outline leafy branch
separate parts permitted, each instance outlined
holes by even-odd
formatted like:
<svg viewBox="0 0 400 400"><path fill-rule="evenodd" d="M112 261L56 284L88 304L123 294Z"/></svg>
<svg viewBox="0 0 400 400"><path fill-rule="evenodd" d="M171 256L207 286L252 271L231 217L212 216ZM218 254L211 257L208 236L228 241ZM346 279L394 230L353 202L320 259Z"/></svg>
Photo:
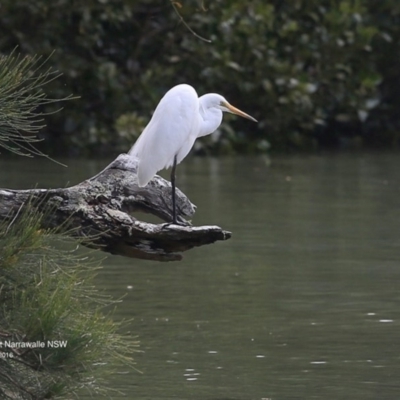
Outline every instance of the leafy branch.
<svg viewBox="0 0 400 400"><path fill-rule="evenodd" d="M31 157L35 155L50 158L35 148L34 144L42 140L36 136L39 130L45 127L44 116L60 111L45 112L41 110L43 106L61 101L73 99L72 95L59 99L48 98L42 87L58 78L62 74L50 68L43 69L49 58L44 59L40 56L28 56L15 55L13 51L9 56L0 56L0 146L9 151L16 154Z"/></svg>

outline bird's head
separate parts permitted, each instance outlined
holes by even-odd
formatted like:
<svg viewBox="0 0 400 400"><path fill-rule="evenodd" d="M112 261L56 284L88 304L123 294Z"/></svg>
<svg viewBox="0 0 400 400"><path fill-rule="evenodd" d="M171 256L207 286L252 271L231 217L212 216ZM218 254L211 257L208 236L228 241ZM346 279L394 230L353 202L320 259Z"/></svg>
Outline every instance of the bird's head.
<svg viewBox="0 0 400 400"><path fill-rule="evenodd" d="M256 119L247 114L235 107L230 104L224 97L220 95L215 93L211 93L203 96L204 100L206 100L207 108L212 108L214 107L224 112L228 112L237 115L251 120L255 122L259 122Z"/></svg>

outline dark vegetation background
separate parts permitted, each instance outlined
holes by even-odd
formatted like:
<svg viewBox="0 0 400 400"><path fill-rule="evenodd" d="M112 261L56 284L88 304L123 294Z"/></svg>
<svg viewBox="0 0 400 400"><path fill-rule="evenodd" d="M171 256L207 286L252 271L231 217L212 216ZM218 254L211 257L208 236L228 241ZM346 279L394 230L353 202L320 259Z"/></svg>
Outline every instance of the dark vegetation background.
<svg viewBox="0 0 400 400"><path fill-rule="evenodd" d="M225 96L231 103L260 120L258 125L228 115L218 133L196 144L196 151L209 153L280 151L359 147L387 148L398 147L400 132L400 0L331 1L327 0L294 0L287 2L268 0L212 0L197 1L181 0L172 4L170 0L34 0L3 0L0 5L0 53L9 54L17 45L19 53L48 55L55 51L48 64L64 74L44 90L52 96L64 97L72 93L81 98L63 104L63 111L46 117L48 127L43 133L50 154L87 155L126 152L144 127L161 97L172 86L184 82L193 85L200 95L209 92L217 92ZM198 34L213 41L209 44L193 35L181 21L180 16ZM44 111L56 110L57 105L48 105Z"/></svg>

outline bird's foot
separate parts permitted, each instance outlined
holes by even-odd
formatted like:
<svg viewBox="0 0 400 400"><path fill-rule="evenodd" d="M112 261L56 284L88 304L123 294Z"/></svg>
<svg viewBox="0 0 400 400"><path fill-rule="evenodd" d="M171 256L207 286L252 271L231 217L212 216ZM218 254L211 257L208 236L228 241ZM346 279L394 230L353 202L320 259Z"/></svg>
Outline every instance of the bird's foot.
<svg viewBox="0 0 400 400"><path fill-rule="evenodd" d="M166 223L162 225L162 229L166 228L172 225L185 226L189 226L190 224L186 222L171 221L173 222Z"/></svg>

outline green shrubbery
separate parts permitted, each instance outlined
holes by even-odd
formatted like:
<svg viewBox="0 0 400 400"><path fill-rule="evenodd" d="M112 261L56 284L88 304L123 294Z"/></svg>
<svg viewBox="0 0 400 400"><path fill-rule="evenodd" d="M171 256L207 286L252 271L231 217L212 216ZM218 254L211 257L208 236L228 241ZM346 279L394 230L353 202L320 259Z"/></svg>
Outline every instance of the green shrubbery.
<svg viewBox="0 0 400 400"><path fill-rule="evenodd" d="M94 395L111 392L105 384L105 378L125 367L133 368L132 354L138 343L129 336L118 333L122 325L113 321L110 314L104 312L104 307L115 306L116 302L109 297L97 291L93 284L94 275L100 264L90 254L79 252L77 244L62 236L60 231L42 229L42 214L36 201L24 201L21 205L11 204L3 194L1 206L0 237L0 399L22 399L23 400L78 397L78 391L85 390ZM44 116L40 109L55 102L42 88L59 76L54 70L46 69L43 60L34 56L17 57L13 55L0 57L0 149L27 156L47 156L36 149L37 140L32 136L40 131ZM54 211L50 204L45 212L50 214ZM29 135L24 137L19 134L21 130ZM57 346L55 341L62 341L62 345ZM42 74L37 69L45 69Z"/></svg>
<svg viewBox="0 0 400 400"><path fill-rule="evenodd" d="M56 239L55 232L40 230L40 222L42 216L27 204L18 219L0 222L0 352L0 399L42 399L75 397L77 391L85 391L91 394L108 394L112 391L107 386L108 378L119 371L133 368L132 354L138 343L128 335L117 333L122 326L104 312L104 307L115 304L111 298L99 292L93 285L94 274L100 265L92 255L77 252L75 243L68 245L67 237L58 237L61 246L54 247ZM32 348L24 348L26 342L43 344ZM59 347L52 347L52 341L63 341Z"/></svg>
<svg viewBox="0 0 400 400"><path fill-rule="evenodd" d="M390 146L396 142L400 128L398 113L400 77L399 67L400 5L397 0L363 1L294 0L289 3L273 0L181 2L175 4L185 22L197 33L213 42L208 43L199 39L185 27L169 1L95 0L71 3L67 0L4 0L0 20L0 50L7 53L17 45L22 53L49 54L55 49L52 59L55 68L65 74L53 84L53 96L64 97L72 92L82 98L67 104L64 111L48 118L50 142L71 153L127 151L149 118L151 112L165 91L176 84L184 82L192 84L200 94L213 91L221 93L235 105L256 117L261 122L256 126L249 126L248 122L227 117L221 129L222 135L203 139L196 149L206 151L265 151L271 145L276 149L302 148L307 149L325 145L352 145L357 144Z"/></svg>

